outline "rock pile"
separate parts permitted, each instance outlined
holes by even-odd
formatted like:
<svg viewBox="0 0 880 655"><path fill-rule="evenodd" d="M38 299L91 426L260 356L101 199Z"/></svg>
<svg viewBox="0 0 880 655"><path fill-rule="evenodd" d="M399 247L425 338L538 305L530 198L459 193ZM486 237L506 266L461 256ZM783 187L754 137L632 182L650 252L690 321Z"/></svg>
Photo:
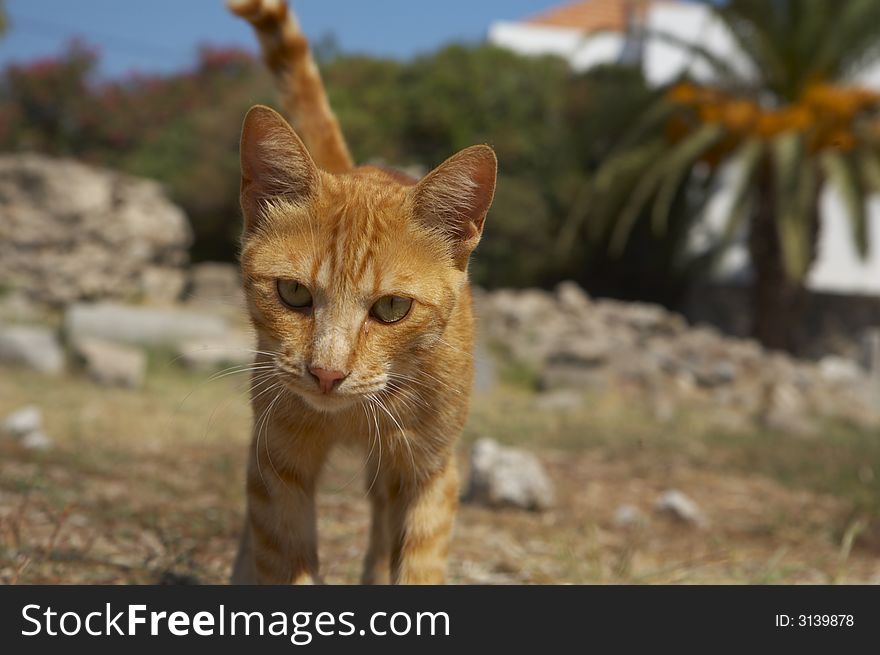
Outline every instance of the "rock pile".
<svg viewBox="0 0 880 655"><path fill-rule="evenodd" d="M254 337L230 322L226 317L184 307L148 307L109 302L70 304L64 313L61 330L46 326L0 323L0 364L35 370L47 374L60 374L69 368L81 372L98 384L136 389L143 387L149 351L157 351L167 358L168 363L175 363L192 370L212 371L223 367L247 364L254 360Z"/></svg>
<svg viewBox="0 0 880 655"><path fill-rule="evenodd" d="M29 300L56 306L79 300L104 299L139 299L163 302L177 299L183 291L186 281L183 266L187 263L191 229L183 212L169 200L156 182L96 168L71 160L60 160L34 154L0 155L0 278L5 286L22 291Z"/></svg>
<svg viewBox="0 0 880 655"><path fill-rule="evenodd" d="M726 337L710 327L688 326L684 318L655 305L591 299L575 284L562 282L553 293L534 289L481 292L475 298L483 338L518 362L535 370L541 390L554 393L568 389L611 389L635 392L656 408L658 418L672 414L676 409L702 405L712 408L719 418L735 427L744 427L743 421L789 432L809 432L819 428L815 417L838 417L863 425L878 425L880 407L865 373L853 363L833 357L816 363L794 359L782 353L766 351L755 341Z"/></svg>
<svg viewBox="0 0 880 655"><path fill-rule="evenodd" d="M189 288L186 294L186 302L191 305L210 308L215 311L218 307L241 311L246 305L238 264L219 262L204 262L191 266Z"/></svg>

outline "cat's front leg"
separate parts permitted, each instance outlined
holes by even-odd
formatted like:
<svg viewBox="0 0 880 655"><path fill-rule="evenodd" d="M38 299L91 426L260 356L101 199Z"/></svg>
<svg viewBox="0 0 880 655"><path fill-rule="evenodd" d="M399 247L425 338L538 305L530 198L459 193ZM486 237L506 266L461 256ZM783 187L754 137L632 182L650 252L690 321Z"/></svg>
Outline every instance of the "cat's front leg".
<svg viewBox="0 0 880 655"><path fill-rule="evenodd" d="M389 486L389 510L391 541L391 581L396 584L444 584L451 534L458 505L458 475L454 460L451 455L443 467L415 483Z"/></svg>
<svg viewBox="0 0 880 655"><path fill-rule="evenodd" d="M391 580L391 537L389 531L389 516L388 487L386 476L382 475L381 462L376 458L367 456L370 464L367 468L367 495L370 499L370 539L364 559L364 569L361 579L361 584L389 584Z"/></svg>
<svg viewBox="0 0 880 655"><path fill-rule="evenodd" d="M367 475L367 491L370 501L371 521L368 546L364 562L363 572L361 580L362 584L389 584L391 580L390 575L390 562L391 546L389 530L389 500L387 486L378 469L378 462L373 462L376 469L375 473Z"/></svg>
<svg viewBox="0 0 880 655"><path fill-rule="evenodd" d="M304 458L298 466L288 462L272 462L264 451L252 458L247 475L248 514L245 528L249 533L247 538L253 557L235 565L244 571L251 570L256 582L262 584L314 584L320 582L315 501L315 481L319 464Z"/></svg>

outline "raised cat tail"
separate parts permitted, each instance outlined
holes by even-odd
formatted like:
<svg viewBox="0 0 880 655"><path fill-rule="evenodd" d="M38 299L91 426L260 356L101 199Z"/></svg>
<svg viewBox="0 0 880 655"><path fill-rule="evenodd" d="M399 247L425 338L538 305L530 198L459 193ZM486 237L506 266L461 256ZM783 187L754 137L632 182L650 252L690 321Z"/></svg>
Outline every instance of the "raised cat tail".
<svg viewBox="0 0 880 655"><path fill-rule="evenodd" d="M282 103L294 128L302 139L316 164L328 172L339 173L353 168L353 161L338 122L329 104L320 74L312 55L306 38L300 29L295 16L284 0L227 0L227 6L235 14L250 22L258 36L264 60L274 75L282 97Z"/></svg>

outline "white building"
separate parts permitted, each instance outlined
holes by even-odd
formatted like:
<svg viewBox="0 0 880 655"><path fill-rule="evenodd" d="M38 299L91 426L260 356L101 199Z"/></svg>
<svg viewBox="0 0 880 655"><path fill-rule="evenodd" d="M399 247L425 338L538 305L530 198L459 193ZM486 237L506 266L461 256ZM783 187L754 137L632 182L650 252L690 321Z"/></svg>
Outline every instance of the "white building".
<svg viewBox="0 0 880 655"><path fill-rule="evenodd" d="M653 85L663 85L687 70L697 79L708 80L708 67L686 50L651 34L665 33L710 50L747 74L748 64L723 26L717 23L703 5L679 0L583 0L558 6L520 21L498 21L489 26L488 41L524 55L554 54L566 58L575 70L582 71L599 64L641 61L646 80ZM840 294L865 294L880 296L880 198L871 199L869 211L871 251L865 260L859 257L851 240L848 219L837 193L830 187L823 192L820 207L821 225L817 259L806 283L812 291ZM728 280L745 278L749 275L746 249L739 245L731 249L720 266L719 277ZM727 198L722 190L707 211L706 224L708 234L717 233ZM861 73L854 81L875 88L880 87L880 65ZM639 33L639 25L644 25L646 35L641 44L627 35Z"/></svg>

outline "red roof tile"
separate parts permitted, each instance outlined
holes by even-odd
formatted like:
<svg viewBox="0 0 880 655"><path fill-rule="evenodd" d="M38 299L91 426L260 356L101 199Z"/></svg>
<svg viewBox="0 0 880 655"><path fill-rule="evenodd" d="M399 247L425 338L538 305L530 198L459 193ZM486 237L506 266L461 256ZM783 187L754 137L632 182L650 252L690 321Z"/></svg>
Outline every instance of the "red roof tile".
<svg viewBox="0 0 880 655"><path fill-rule="evenodd" d="M644 12L648 5L658 2L658 0L582 0L558 6L536 15L527 18L523 21L530 24L554 27L560 27L588 31L609 30L622 32L626 30L629 16L636 12Z"/></svg>

